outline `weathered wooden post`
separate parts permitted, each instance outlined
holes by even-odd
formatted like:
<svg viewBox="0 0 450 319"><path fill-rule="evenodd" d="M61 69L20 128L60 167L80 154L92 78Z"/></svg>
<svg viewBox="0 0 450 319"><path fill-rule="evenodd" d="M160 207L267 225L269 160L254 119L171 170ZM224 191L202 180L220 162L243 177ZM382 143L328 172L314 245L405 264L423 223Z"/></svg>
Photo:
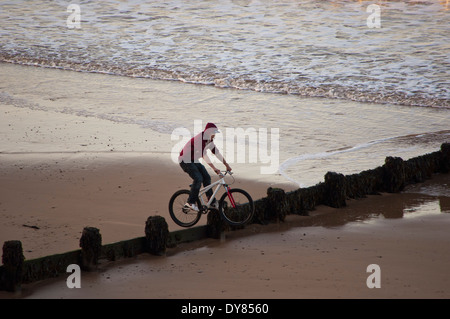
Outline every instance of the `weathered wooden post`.
<svg viewBox="0 0 450 319"><path fill-rule="evenodd" d="M441 151L441 169L440 167L441 172L446 173L448 173L450 170L450 143L443 143L441 146L440 153Z"/></svg>
<svg viewBox="0 0 450 319"><path fill-rule="evenodd" d="M346 205L346 180L345 175L334 172L327 172L324 177L325 182L324 189L325 190L324 197L325 204L332 207L336 208L345 207Z"/></svg>
<svg viewBox="0 0 450 319"><path fill-rule="evenodd" d="M168 225L163 216L150 216L147 220L145 226L145 234L147 242L148 252L154 255L164 255L166 251L167 244L169 237Z"/></svg>
<svg viewBox="0 0 450 319"><path fill-rule="evenodd" d="M277 222L278 221L284 221L286 216L289 212L289 205L287 201L287 197L285 191L282 189L269 187L267 190L267 196L266 217L267 221Z"/></svg>
<svg viewBox="0 0 450 319"><path fill-rule="evenodd" d="M207 236L211 238L217 239L221 239L222 238L225 231L227 230L228 226L223 220L218 211L214 210L213 210L208 213L207 218Z"/></svg>
<svg viewBox="0 0 450 319"><path fill-rule="evenodd" d="M100 256L102 245L102 237L98 229L94 227L85 227L83 230L82 235L80 239L81 255L81 263L80 267L84 270L90 271L96 269L98 265L98 260Z"/></svg>
<svg viewBox="0 0 450 319"><path fill-rule="evenodd" d="M402 191L405 186L405 165L403 159L399 157L386 157L384 166L383 183L384 189L388 192L392 193L396 193Z"/></svg>
<svg viewBox="0 0 450 319"><path fill-rule="evenodd" d="M2 259L3 267L2 278L0 278L0 286L1 290L5 290L11 292L18 292L21 290L21 286L23 273L23 266L24 258L22 246L21 242L17 240L13 240L4 242Z"/></svg>
<svg viewBox="0 0 450 319"><path fill-rule="evenodd" d="M266 218L268 202L268 199L269 198L265 197L254 201L255 207L255 211L252 220L253 223L258 223L264 225L268 224L267 218Z"/></svg>

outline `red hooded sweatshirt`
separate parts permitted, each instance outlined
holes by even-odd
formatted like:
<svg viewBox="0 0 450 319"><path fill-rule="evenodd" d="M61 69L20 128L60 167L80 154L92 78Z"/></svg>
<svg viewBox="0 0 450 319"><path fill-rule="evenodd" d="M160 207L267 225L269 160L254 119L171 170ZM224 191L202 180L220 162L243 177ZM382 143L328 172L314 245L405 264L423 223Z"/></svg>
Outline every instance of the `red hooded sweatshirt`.
<svg viewBox="0 0 450 319"><path fill-rule="evenodd" d="M212 123L207 123L204 130L192 138L186 144L181 151L179 157L179 162L183 161L186 163L199 163L199 158L204 158L207 163L211 162L206 152L209 148L214 155L220 160L223 158L219 151L216 147L214 143L211 139L211 135L213 135L219 132L216 125Z"/></svg>

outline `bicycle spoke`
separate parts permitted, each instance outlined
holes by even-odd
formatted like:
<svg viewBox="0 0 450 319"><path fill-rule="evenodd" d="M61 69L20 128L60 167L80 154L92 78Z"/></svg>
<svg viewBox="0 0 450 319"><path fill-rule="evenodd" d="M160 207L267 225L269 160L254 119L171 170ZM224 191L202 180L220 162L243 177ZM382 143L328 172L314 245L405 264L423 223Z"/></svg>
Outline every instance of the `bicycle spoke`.
<svg viewBox="0 0 450 319"><path fill-rule="evenodd" d="M238 189L233 189L223 195L221 199L220 207L220 211L224 219L229 223L233 225L242 225L248 223L251 219L253 215L254 211L254 204L252 199L249 194L242 190Z"/></svg>
<svg viewBox="0 0 450 319"><path fill-rule="evenodd" d="M189 196L189 190L182 190L175 193L172 197L169 203L169 209L170 215L174 222L181 226L185 227L189 227L195 225L202 215L198 212L190 209L187 209L183 206L187 203Z"/></svg>

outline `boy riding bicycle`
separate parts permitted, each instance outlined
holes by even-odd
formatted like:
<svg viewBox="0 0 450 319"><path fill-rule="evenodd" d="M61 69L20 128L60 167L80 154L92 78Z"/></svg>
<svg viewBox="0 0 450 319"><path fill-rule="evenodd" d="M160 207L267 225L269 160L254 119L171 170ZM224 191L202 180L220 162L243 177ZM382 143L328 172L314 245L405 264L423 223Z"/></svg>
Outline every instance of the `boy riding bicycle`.
<svg viewBox="0 0 450 319"><path fill-rule="evenodd" d="M205 187L211 184L211 178L204 165L199 162L200 158L203 158L216 174L220 175L220 170L216 168L209 158L207 154L208 149L223 163L228 171L232 170L222 155L217 148L213 141L215 134L219 132L219 131L216 125L212 123L207 123L204 130L195 136L188 142L186 144L181 151L178 159L180 166L193 180L189 197L185 207L196 211L200 211L196 203L202 183L204 187ZM213 193L212 189L209 189L206 193L209 200ZM212 206L218 209L218 202L214 199L212 203Z"/></svg>

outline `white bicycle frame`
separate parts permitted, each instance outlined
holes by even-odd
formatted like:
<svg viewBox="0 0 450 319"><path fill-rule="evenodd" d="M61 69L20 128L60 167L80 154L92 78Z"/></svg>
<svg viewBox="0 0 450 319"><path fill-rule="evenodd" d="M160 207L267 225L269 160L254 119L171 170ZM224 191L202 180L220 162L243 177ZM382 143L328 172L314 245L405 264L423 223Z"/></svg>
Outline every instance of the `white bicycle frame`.
<svg viewBox="0 0 450 319"><path fill-rule="evenodd" d="M206 206L206 208L210 208L213 201L215 197L219 190L220 186L223 186L229 195L230 197L229 188L227 184L224 179L227 173L231 175L233 173L229 172L225 172L225 174L220 174L221 178L215 182L199 190L199 199L202 205L202 206ZM209 200L206 204L203 198L203 196L208 190L212 189L212 188L217 185L217 186L214 191L213 194ZM235 206L234 201L233 199L232 204L234 206Z"/></svg>

